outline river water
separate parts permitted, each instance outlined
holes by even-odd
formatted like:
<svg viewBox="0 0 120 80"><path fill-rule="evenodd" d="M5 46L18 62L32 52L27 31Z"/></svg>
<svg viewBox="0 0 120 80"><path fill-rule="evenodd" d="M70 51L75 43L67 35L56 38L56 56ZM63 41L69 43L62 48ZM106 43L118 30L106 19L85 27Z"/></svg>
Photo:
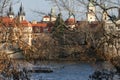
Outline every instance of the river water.
<svg viewBox="0 0 120 80"><path fill-rule="evenodd" d="M46 62L42 61L42 62L38 62L37 61L36 66L40 66L44 67L45 66L50 67L54 70L53 71L52 73L33 73L29 74L29 76L31 79L32 80L88 80L90 74L91 74L97 69L102 69L103 67L106 68L104 67L108 68L109 67L110 69L111 65L107 66L109 65L105 66L106 64L105 62L104 65L100 63L94 64L96 63L91 63L77 62L73 62L69 61L71 62L67 61L63 62L61 60L61 62L45 61Z"/></svg>
<svg viewBox="0 0 120 80"><path fill-rule="evenodd" d="M65 63L51 63L48 65L46 66L50 66L53 67L53 71L54 69L53 73L38 73L40 74L36 73L33 73L32 75L32 79L35 80L33 79L38 80L41 78L44 80L87 80L90 73L91 74L94 70L94 66L90 64L86 63L79 63L69 62L71 63L67 62L63 62Z"/></svg>

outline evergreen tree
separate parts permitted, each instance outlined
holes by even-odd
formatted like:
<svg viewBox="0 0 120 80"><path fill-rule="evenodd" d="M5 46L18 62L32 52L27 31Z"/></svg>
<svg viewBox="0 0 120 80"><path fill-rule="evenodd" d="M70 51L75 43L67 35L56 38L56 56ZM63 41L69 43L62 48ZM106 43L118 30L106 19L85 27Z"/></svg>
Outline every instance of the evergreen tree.
<svg viewBox="0 0 120 80"><path fill-rule="evenodd" d="M66 31L66 26L64 21L61 16L62 16L61 13L59 13L56 21L55 24L54 28L52 29L52 33L58 35L62 34L63 36L65 29Z"/></svg>

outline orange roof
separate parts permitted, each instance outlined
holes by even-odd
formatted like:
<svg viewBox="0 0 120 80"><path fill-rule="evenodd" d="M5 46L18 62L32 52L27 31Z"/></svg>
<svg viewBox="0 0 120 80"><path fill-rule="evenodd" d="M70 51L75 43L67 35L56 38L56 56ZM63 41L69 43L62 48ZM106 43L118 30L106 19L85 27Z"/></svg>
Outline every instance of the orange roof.
<svg viewBox="0 0 120 80"><path fill-rule="evenodd" d="M77 23L76 22L75 18L68 18L66 21L67 24L70 25Z"/></svg>
<svg viewBox="0 0 120 80"><path fill-rule="evenodd" d="M16 18L12 19L8 17L0 17L1 21L8 27L9 27L9 24L15 25ZM19 23L24 27L32 27L32 25L26 20L24 20Z"/></svg>
<svg viewBox="0 0 120 80"><path fill-rule="evenodd" d="M10 23L14 20L9 18L9 17L1 17L1 19L3 22L4 23Z"/></svg>
<svg viewBox="0 0 120 80"><path fill-rule="evenodd" d="M0 25L1 26L3 26L2 24L5 24L3 25L7 27L9 27L9 25L13 24L13 19L11 19L8 17L0 17L0 21L3 23L1 24Z"/></svg>
<svg viewBox="0 0 120 80"><path fill-rule="evenodd" d="M50 18L50 16L47 16L47 15L42 18Z"/></svg>
<svg viewBox="0 0 120 80"><path fill-rule="evenodd" d="M39 22L41 23L33 24L31 25L34 27L47 27L47 23Z"/></svg>
<svg viewBox="0 0 120 80"><path fill-rule="evenodd" d="M70 18L68 19L66 20L68 21L75 21L75 18Z"/></svg>
<svg viewBox="0 0 120 80"><path fill-rule="evenodd" d="M27 20L23 20L22 22L21 20L21 24L25 27L32 27L32 26Z"/></svg>

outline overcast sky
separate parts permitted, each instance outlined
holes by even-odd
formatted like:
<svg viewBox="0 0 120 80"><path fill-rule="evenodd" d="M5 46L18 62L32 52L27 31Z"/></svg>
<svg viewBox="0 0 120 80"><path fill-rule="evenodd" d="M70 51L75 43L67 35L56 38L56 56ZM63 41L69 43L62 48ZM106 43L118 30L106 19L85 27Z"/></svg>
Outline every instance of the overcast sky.
<svg viewBox="0 0 120 80"><path fill-rule="evenodd" d="M41 12L49 13L51 8L53 7L52 4L49 4L51 3L44 0L20 0L19 3L13 5L13 8L15 12L15 14L17 14L20 6L22 2L26 15L26 19L30 21L35 20L36 20L40 21L42 16L37 16L39 15L35 13L31 10L43 11ZM18 0L13 0L16 1Z"/></svg>

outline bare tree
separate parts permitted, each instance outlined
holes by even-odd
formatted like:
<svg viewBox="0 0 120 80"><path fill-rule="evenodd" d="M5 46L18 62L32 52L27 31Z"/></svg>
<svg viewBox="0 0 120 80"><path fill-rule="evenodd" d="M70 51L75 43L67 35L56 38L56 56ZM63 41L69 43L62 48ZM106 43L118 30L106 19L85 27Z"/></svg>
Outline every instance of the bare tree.
<svg viewBox="0 0 120 80"><path fill-rule="evenodd" d="M110 0L103 1L105 0L93 0L93 5L94 3L95 7L96 5L99 11L96 11L95 16L96 14L97 22L98 20L100 25L101 24L102 31L103 33L101 37L99 39L95 40L95 36L94 35L90 30L86 30L86 36L88 36L87 38L92 40L92 44L90 45L96 45L93 47L97 46L96 49L96 51L99 47L100 49L100 45L102 48L102 45L106 43L110 44L111 42L109 41L115 42L116 42L116 43L114 43L114 46L117 44L119 45L118 42L117 43L116 40L116 37L118 41L119 36L116 34L120 34L118 33L116 33L113 28L111 31L113 33L109 33L109 35L105 29L106 23L104 25L104 21L100 19L100 17L98 16L101 15L102 15L104 11L105 13L106 11L107 15L111 21L114 26L112 27L117 27L116 21L113 17L113 15L111 15L109 11L112 9L118 9L119 7L118 8L119 3L116 2L119 0L114 1ZM63 9L73 13L77 10L75 10L76 8L75 9L74 7L74 11L72 7L74 6L70 6L68 4L70 3L66 3L66 0L60 0L62 1L56 0L48 0L51 1L53 4L54 2L59 9L61 13L61 9L62 11ZM82 9L81 7L85 7L86 8L85 12L87 11L87 7L88 1L86 0L77 0L76 2L78 3L72 5L76 6L75 5L79 6L78 5L82 5L84 6L80 6L78 7ZM119 47L117 46L116 45L117 53L120 52L118 51ZM103 5L108 4L105 6ZM99 15L97 13L100 13Z"/></svg>

